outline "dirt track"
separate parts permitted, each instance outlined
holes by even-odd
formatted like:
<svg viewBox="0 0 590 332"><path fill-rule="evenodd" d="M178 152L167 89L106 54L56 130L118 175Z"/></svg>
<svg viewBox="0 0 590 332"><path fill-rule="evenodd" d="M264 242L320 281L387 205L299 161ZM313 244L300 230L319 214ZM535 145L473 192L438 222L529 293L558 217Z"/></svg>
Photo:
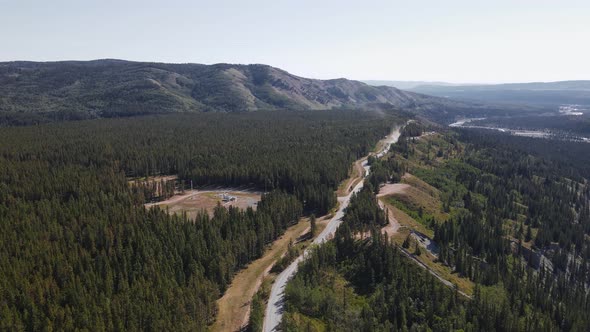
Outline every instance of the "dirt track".
<svg viewBox="0 0 590 332"><path fill-rule="evenodd" d="M175 195L166 200L158 202L152 203L148 203L144 204L145 208L149 208L153 206L168 205L172 205L186 199L198 194L199 192L196 190L187 190L185 194Z"/></svg>
<svg viewBox="0 0 590 332"><path fill-rule="evenodd" d="M391 211L390 209L388 212L389 224L386 226L382 228L382 232L385 233L390 237L394 235L399 229L400 228L400 224ZM388 209L388 208L383 202L379 200L379 205L383 210Z"/></svg>

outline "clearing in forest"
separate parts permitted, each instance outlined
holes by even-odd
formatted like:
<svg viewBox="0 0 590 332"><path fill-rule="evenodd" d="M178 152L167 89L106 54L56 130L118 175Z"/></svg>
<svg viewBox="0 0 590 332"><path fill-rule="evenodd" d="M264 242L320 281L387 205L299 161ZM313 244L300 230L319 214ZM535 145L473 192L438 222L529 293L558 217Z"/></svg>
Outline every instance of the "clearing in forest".
<svg viewBox="0 0 590 332"><path fill-rule="evenodd" d="M422 250L422 254L415 257L431 271L442 278L458 286L459 290L469 295L473 292L474 284L470 280L461 277L450 268L438 261L436 252L431 251L437 245L431 242L434 234L431 227L426 222L433 217L438 223L450 217L447 213L443 212L438 190L420 179L406 172L402 180L403 183L389 184L382 186L378 195L380 203L388 211L390 223L382 229L400 248L409 236L411 241L408 251L412 252L416 243L427 250Z"/></svg>
<svg viewBox="0 0 590 332"><path fill-rule="evenodd" d="M180 214L186 212L189 218L195 218L199 211L204 210L211 216L215 207L219 204L225 207L234 206L243 209L250 207L256 209L258 203L261 199L262 193L250 190L240 190L232 188L219 188L208 190L188 190L183 194L176 195L164 201L153 203L149 203L145 205L146 207L159 206L163 209L168 209L169 213L175 213Z"/></svg>

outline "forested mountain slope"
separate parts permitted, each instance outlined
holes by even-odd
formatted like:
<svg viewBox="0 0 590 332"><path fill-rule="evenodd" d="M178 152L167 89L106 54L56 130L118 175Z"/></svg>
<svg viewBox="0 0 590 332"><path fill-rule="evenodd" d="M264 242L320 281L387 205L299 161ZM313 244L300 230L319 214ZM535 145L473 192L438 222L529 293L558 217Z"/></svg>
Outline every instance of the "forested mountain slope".
<svg viewBox="0 0 590 332"><path fill-rule="evenodd" d="M451 119L461 115L497 113L504 114L513 110L472 103L458 102L443 98L433 97L385 86L374 87L361 82L344 79L318 80L299 77L277 68L264 65L246 65L218 64L212 65L133 62L118 60L98 60L94 61L34 62L0 62L0 125L24 124L60 120L126 116L160 113L206 111L221 111L225 112L286 109L291 110L322 110L334 108L401 108L437 119Z"/></svg>

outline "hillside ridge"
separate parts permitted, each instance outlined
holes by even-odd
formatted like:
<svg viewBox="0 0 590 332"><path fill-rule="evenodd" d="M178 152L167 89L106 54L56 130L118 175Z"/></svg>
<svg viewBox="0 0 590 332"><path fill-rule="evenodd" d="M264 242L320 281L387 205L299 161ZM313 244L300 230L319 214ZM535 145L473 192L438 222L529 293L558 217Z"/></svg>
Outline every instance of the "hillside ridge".
<svg viewBox="0 0 590 332"><path fill-rule="evenodd" d="M385 86L371 86L361 82L342 78L323 80L305 78L291 74L281 69L261 64L174 64L150 62L136 62L113 59L102 60L43 62L17 61L0 63L0 124L40 122L47 120L70 120L106 117L114 117L178 112L215 111L232 112L285 109L290 110L321 110L339 108L361 108L366 109L390 107L406 110L433 118L446 118L474 111L490 111L489 105L455 101Z"/></svg>

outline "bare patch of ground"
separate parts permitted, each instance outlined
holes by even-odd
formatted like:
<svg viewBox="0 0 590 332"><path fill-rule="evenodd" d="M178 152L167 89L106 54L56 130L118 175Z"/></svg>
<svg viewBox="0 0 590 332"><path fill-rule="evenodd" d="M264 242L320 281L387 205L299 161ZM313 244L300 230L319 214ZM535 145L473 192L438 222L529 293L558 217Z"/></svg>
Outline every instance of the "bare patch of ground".
<svg viewBox="0 0 590 332"><path fill-rule="evenodd" d="M404 229L408 229L417 231L431 238L433 237L434 233L424 225L415 220L407 214L401 210L394 206L388 202L387 197L384 197L380 199L384 204L384 205L392 215L399 224L398 233L402 232ZM405 239L405 237L401 240Z"/></svg>
<svg viewBox="0 0 590 332"><path fill-rule="evenodd" d="M387 234L390 237L397 233L400 227L400 223L399 222L393 213L392 206L386 203L386 201L379 199L378 202L381 208L387 211L388 214L389 224L382 228L382 232ZM410 187L408 184L398 183L388 183L381 186L379 192L377 196L378 198L398 193L403 193Z"/></svg>
<svg viewBox="0 0 590 332"><path fill-rule="evenodd" d="M362 165L363 161L367 158L363 158L354 162L349 178L342 182L337 191L337 197L343 197L349 194L352 189L364 178L365 171Z"/></svg>
<svg viewBox="0 0 590 332"><path fill-rule="evenodd" d="M382 185L380 188L379 195L378 193L377 197L381 197L394 194L401 194L406 192L411 186L407 184L401 183L387 183L389 184Z"/></svg>
<svg viewBox="0 0 590 332"><path fill-rule="evenodd" d="M186 213L189 218L195 218L198 212L204 210L211 216L215 207L219 204L226 207L233 206L243 209L250 207L256 209L258 203L261 199L261 193L256 191L240 190L229 188L210 190L198 190L186 191L185 194L176 195L167 200L161 202L145 204L146 207L158 206L169 211L169 213ZM225 194L235 197L236 201L224 202L221 195Z"/></svg>
<svg viewBox="0 0 590 332"><path fill-rule="evenodd" d="M390 237L394 236L398 231L400 227L400 224L395 217L392 211L380 200L378 202L381 208L387 211L388 214L389 224L382 228L382 233L386 234Z"/></svg>

